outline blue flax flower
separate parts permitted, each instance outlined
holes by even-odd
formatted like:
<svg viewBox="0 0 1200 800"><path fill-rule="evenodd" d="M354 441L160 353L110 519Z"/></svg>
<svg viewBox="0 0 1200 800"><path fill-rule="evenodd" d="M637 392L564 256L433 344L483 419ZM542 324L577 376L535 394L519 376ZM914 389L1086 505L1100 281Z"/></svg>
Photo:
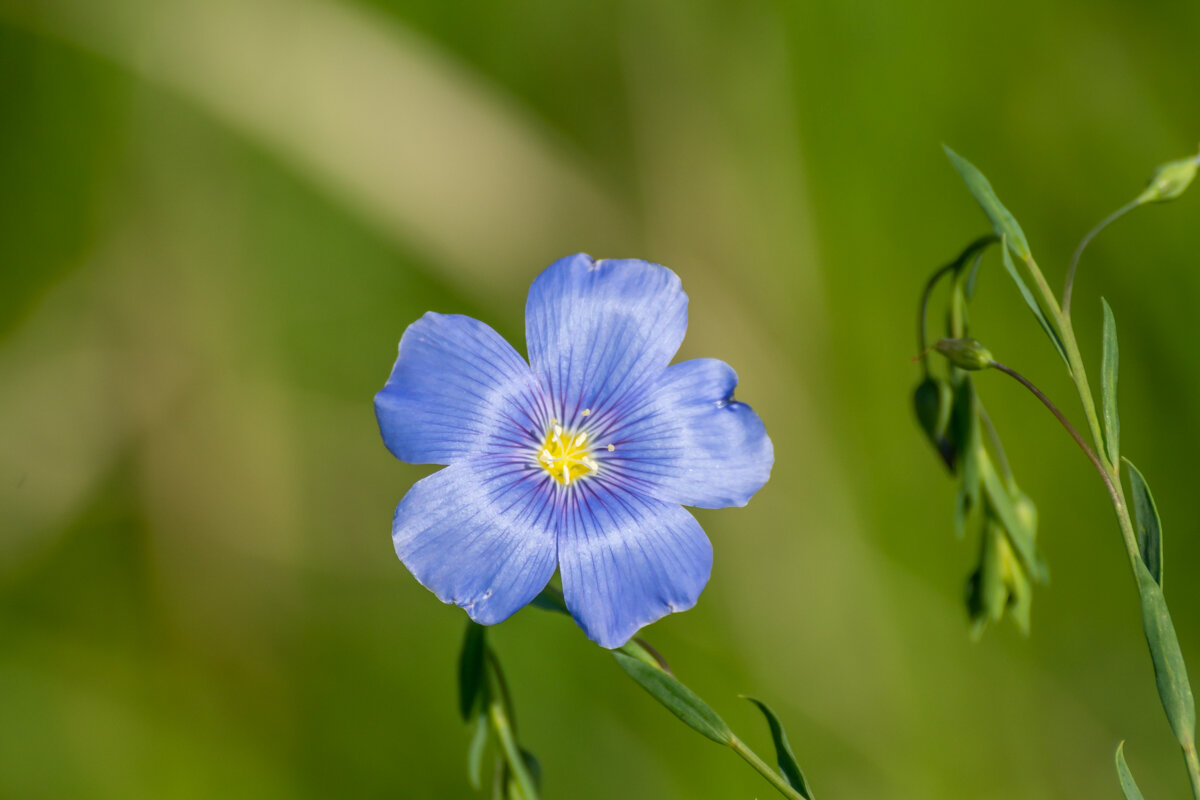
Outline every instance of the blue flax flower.
<svg viewBox="0 0 1200 800"><path fill-rule="evenodd" d="M641 626L694 605L710 574L713 548L695 519L681 505L709 508L744 505L768 479L774 451L760 419L750 407L732 400L737 374L719 359L696 359L669 366L687 326L687 298L676 275L665 267L638 260L594 260L582 254L558 260L533 281L525 308L529 363L488 325L467 316L427 313L404 332L393 371L374 402L382 436L391 453L405 462L447 465L413 486L396 508L392 534L397 555L418 580L445 602L461 606L479 624L497 624L531 601L559 568L567 608L592 640L609 649L623 645Z"/></svg>

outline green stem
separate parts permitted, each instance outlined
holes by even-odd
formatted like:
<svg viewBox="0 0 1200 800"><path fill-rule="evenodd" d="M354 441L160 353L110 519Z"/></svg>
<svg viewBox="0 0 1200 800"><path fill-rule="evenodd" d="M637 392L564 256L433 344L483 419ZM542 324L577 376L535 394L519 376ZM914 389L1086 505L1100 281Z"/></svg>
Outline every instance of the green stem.
<svg viewBox="0 0 1200 800"><path fill-rule="evenodd" d="M1198 760L1196 750L1194 745L1185 745L1183 748L1189 774L1189 777L1194 798L1200 798L1200 760Z"/></svg>
<svg viewBox="0 0 1200 800"><path fill-rule="evenodd" d="M527 768L523 757L517 744L511 724L501 702L493 701L489 707L490 720L504 753L504 757L515 781L519 787L525 800L537 800L538 794L535 783Z"/></svg>
<svg viewBox="0 0 1200 800"><path fill-rule="evenodd" d="M730 748L757 771L783 795L794 800L808 800L788 783L779 773L774 770L750 748L735 735L729 743Z"/></svg>
<svg viewBox="0 0 1200 800"><path fill-rule="evenodd" d="M1064 288L1062 310L1063 316L1069 318L1074 279L1078 263L1083 252L1094 237L1111 223L1141 204L1139 200L1135 199L1113 212L1094 227L1081 241L1073 255L1066 276Z"/></svg>
<svg viewBox="0 0 1200 800"><path fill-rule="evenodd" d="M492 686L489 692L488 714L491 725L499 742L509 769L520 789L524 800L538 800L538 793L535 782L529 772L517 741L515 730L515 720L510 715L508 709L512 708L511 696L497 657L490 647L487 650Z"/></svg>
<svg viewBox="0 0 1200 800"><path fill-rule="evenodd" d="M966 247L957 258L936 270L927 281L921 296L919 307L917 335L918 343L918 352L924 372L928 375L926 323L928 303L932 292L939 280L948 273L960 271L964 265L968 263L973 256L981 255L985 248L998 241L998 237L993 234L988 234L978 238Z"/></svg>
<svg viewBox="0 0 1200 800"><path fill-rule="evenodd" d="M1095 449L1087 445L1080 434L1059 410L1034 385L1012 370L999 364L995 366L1020 381L1048 407L1088 457L1099 473L1112 500L1130 565L1136 579L1141 556L1119 472L1119 463L1109 463L1104 446L1100 422L1067 307L1060 309L1039 268L1030 256L1025 261L1043 299L1059 329L1063 345L1068 357L1068 365L1087 419ZM1200 765L1192 739L1189 735L1180 741L1188 771L1194 799L1200 800ZM1165 711L1168 699L1160 695ZM1073 272L1068 278L1069 287Z"/></svg>
<svg viewBox="0 0 1200 800"><path fill-rule="evenodd" d="M1011 376L1023 385L1041 401L1054 415L1089 459L1100 475L1115 502L1123 502L1119 495L1108 470L1092 447L1088 445L1079 432L1058 407L1036 386L1017 371L999 362L992 362L991 367Z"/></svg>

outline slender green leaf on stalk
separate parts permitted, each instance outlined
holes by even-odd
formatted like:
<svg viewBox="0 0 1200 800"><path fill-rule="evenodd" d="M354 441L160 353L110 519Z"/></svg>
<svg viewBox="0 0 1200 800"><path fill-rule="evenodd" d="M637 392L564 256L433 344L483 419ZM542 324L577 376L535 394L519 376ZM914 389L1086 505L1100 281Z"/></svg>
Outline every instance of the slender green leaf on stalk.
<svg viewBox="0 0 1200 800"><path fill-rule="evenodd" d="M1103 308L1103 347L1101 384L1102 390L1102 408L1107 456L1110 464L1114 465L1118 464L1119 454L1120 426L1117 399L1118 371L1119 357L1115 318L1109 305L1105 299L1101 297Z"/></svg>
<svg viewBox="0 0 1200 800"><path fill-rule="evenodd" d="M1060 355L1070 371L1070 363L1063 343L1060 334L1047 317L1038 302L1036 297L1020 275L1012 259L1008 248L1002 245L1002 260L1007 272L1016 284L1019 291L1026 303Z"/></svg>
<svg viewBox="0 0 1200 800"><path fill-rule="evenodd" d="M1129 473L1135 521L1137 526L1137 539L1141 557L1147 569L1156 582L1161 586L1163 577L1162 525L1153 496L1143 476L1136 466L1126 458L1124 462L1129 468Z"/></svg>
<svg viewBox="0 0 1200 800"><path fill-rule="evenodd" d="M1171 727L1182 747L1194 746L1195 718L1194 700L1177 637L1162 590L1140 558L1135 565L1141 600L1144 632L1152 658L1158 692Z"/></svg>
<svg viewBox="0 0 1200 800"><path fill-rule="evenodd" d="M996 473L988 456L984 452L979 459L980 475L989 506L993 509L1007 533L1010 542L1028 573L1040 584L1048 579L1048 570L1036 552L1036 530L1030 529L1028 522L1018 511L1003 482Z"/></svg>
<svg viewBox="0 0 1200 800"><path fill-rule="evenodd" d="M1145 800L1133 777L1126 763L1123 753L1124 740L1118 746L1115 756L1115 763L1119 779L1124 796L1128 800Z"/></svg>
<svg viewBox="0 0 1200 800"><path fill-rule="evenodd" d="M477 791L482 788L482 766L489 736L488 714L480 712L477 716L473 725L472 737L468 752L468 776L470 784Z"/></svg>
<svg viewBox="0 0 1200 800"><path fill-rule="evenodd" d="M620 651L614 651L613 654L621 668L662 704L692 729L718 743L729 745L733 739L732 731L719 715L691 690L677 679L659 668Z"/></svg>
<svg viewBox="0 0 1200 800"><path fill-rule="evenodd" d="M743 698L755 704L766 717L775 747L780 774L784 776L790 786L809 800L813 800L813 794L799 765L792 750L785 731L777 715L762 701L750 696L742 695Z"/></svg>
<svg viewBox="0 0 1200 800"><path fill-rule="evenodd" d="M484 686L486 645L485 640L485 627L468 619L459 660L459 708L462 719L467 722L471 719L480 699Z"/></svg>
<svg viewBox="0 0 1200 800"><path fill-rule="evenodd" d="M1014 217L999 200L988 180L978 169L947 146L943 145L946 154L976 200L990 220L997 235L1008 239L1017 254L1023 258L1030 257L1030 251L1023 232Z"/></svg>

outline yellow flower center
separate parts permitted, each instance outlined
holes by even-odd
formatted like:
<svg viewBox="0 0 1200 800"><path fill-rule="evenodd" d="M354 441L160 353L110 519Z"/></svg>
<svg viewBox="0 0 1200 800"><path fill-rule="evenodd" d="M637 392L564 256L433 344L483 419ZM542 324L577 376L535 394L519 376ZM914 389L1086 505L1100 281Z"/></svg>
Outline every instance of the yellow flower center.
<svg viewBox="0 0 1200 800"><path fill-rule="evenodd" d="M586 431L566 431L553 420L538 457L539 464L560 484L568 485L573 481L598 470L598 463L591 455L591 447Z"/></svg>

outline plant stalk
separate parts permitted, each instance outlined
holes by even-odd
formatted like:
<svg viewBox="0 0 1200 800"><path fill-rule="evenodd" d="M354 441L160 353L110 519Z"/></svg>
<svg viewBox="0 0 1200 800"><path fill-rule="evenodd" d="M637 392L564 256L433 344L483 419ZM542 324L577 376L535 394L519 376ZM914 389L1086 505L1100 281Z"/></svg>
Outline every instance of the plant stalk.
<svg viewBox="0 0 1200 800"><path fill-rule="evenodd" d="M1029 389L1055 416L1085 453L1099 473L1112 500L1131 568L1136 581L1139 562L1142 558L1119 473L1119 462L1110 464L1103 443L1103 435L1095 403L1069 315L1069 293L1077 258L1073 260L1063 307L1059 306L1053 293L1033 258L1027 256L1024 260L1060 332L1063 345L1068 357L1068 366L1085 414L1095 449L1090 446L1056 406L1033 384L1010 368L997 364L992 365L1015 378ZM1194 800L1200 800L1200 760L1197 756L1193 739L1180 742L1187 767ZM1095 232L1128 211L1125 206L1102 223ZM1077 251L1077 255L1095 233L1093 231Z"/></svg>
<svg viewBox="0 0 1200 800"><path fill-rule="evenodd" d="M758 772L782 794L792 800L808 800L788 783L778 772L774 770L765 762L756 753L737 737L733 736L729 744L730 748Z"/></svg>

